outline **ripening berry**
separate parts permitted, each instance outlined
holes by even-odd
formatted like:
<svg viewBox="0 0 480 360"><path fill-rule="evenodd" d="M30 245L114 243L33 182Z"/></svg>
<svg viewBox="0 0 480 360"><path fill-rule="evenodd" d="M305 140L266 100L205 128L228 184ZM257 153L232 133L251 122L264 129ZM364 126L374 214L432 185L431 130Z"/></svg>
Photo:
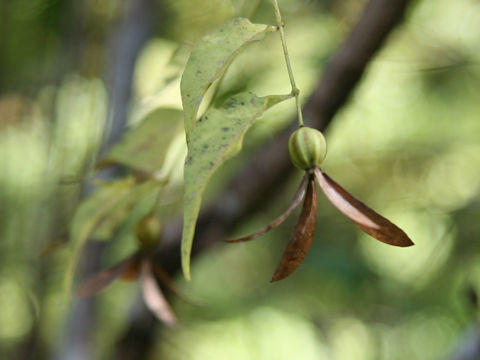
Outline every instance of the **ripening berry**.
<svg viewBox="0 0 480 360"><path fill-rule="evenodd" d="M321 132L315 129L308 127L301 127L290 136L289 143L289 151L291 160L295 166L303 170L308 170L321 164L325 158L327 150L325 138Z"/></svg>
<svg viewBox="0 0 480 360"><path fill-rule="evenodd" d="M162 229L162 224L159 218L150 214L143 217L138 223L136 227L136 233L140 248L145 251L149 251L154 249L158 245Z"/></svg>

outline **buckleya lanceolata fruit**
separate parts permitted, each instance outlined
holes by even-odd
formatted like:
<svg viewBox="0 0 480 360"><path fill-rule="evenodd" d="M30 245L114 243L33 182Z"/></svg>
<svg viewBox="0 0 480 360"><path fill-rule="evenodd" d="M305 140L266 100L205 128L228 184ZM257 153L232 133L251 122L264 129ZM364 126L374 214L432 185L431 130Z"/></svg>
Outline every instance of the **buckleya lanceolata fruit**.
<svg viewBox="0 0 480 360"><path fill-rule="evenodd" d="M138 223L136 229L136 233L140 248L145 251L149 251L153 249L157 246L160 239L161 232L162 228L162 224L158 217L150 214L143 217Z"/></svg>
<svg viewBox="0 0 480 360"><path fill-rule="evenodd" d="M77 296L84 297L92 296L106 287L116 279L120 278L126 281L137 280L140 282L143 298L146 305L155 316L166 325L173 326L177 325L177 319L164 296L157 282L161 282L167 289L176 292L173 282L154 256L153 252L157 246L161 236L162 227L162 223L160 219L152 213L146 215L137 223L136 230L137 239L139 243L139 250L124 259L113 266L91 276L83 280L78 287L76 291Z"/></svg>
<svg viewBox="0 0 480 360"><path fill-rule="evenodd" d="M295 226L290 240L284 252L271 281L278 281L287 277L297 269L307 255L314 237L317 218L317 202L316 183L320 188L327 198L337 209L351 220L363 231L379 241L395 246L406 247L415 245L404 231L384 217L367 206L342 187L321 170L320 166L326 155L326 142L321 132L310 127L301 127L292 134L289 141L289 149L291 160L295 166L303 170L305 174L288 208L279 216L263 228L249 235L226 241L233 243L249 241L268 232L279 225L303 202L302 210Z"/></svg>
<svg viewBox="0 0 480 360"><path fill-rule="evenodd" d="M325 159L327 150L325 138L321 132L315 129L308 127L301 127L291 135L289 141L289 151L291 160L295 166L303 170L308 170L320 165L323 161Z"/></svg>

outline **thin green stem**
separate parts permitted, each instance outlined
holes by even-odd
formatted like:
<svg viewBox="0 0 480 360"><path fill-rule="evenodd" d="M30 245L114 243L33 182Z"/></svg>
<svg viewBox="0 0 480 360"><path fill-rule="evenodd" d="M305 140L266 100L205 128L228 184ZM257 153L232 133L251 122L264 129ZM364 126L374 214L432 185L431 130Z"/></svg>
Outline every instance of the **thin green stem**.
<svg viewBox="0 0 480 360"><path fill-rule="evenodd" d="M298 117L299 126L303 126L303 117L300 104L299 97L300 90L298 88L296 84L291 65L288 49L286 44L284 28L284 24L278 4L277 0L272 0L275 12L276 19L280 34L286 64L287 68L292 89L292 93L295 97L296 104Z"/></svg>

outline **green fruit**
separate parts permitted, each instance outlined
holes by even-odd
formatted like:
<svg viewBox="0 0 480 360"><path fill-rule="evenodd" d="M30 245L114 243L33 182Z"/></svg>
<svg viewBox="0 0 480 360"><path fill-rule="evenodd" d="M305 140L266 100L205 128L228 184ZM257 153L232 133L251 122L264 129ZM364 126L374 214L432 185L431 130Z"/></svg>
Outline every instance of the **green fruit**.
<svg viewBox="0 0 480 360"><path fill-rule="evenodd" d="M154 249L159 243L162 229L162 224L159 218L151 214L150 214L143 217L137 224L136 229L136 233L140 248L145 251L149 251Z"/></svg>
<svg viewBox="0 0 480 360"><path fill-rule="evenodd" d="M295 166L303 170L308 170L321 164L325 158L327 150L325 138L321 132L315 129L308 127L301 127L290 136L289 143L289 149L291 160Z"/></svg>

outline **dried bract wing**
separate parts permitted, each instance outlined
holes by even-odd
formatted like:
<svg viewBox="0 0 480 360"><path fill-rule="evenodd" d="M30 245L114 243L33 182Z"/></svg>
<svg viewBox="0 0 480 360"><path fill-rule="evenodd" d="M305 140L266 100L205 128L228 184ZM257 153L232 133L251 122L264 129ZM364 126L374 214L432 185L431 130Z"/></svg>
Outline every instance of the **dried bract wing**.
<svg viewBox="0 0 480 360"><path fill-rule="evenodd" d="M317 199L314 179L312 176L308 181L308 185L302 210L300 216L292 234L292 238L284 252L281 260L271 281L276 281L281 280L287 277L300 266L307 254L310 248L314 235L317 218Z"/></svg>
<svg viewBox="0 0 480 360"><path fill-rule="evenodd" d="M308 175L305 175L292 200L288 208L282 214L269 224L265 227L256 232L246 236L240 238L225 240L225 241L230 243L243 242L249 241L254 239L266 233L272 229L278 226L285 221L288 216L299 206L304 197L308 179Z"/></svg>
<svg viewBox="0 0 480 360"><path fill-rule="evenodd" d="M141 284L144 301L149 309L159 320L170 326L176 326L177 320L170 306L161 291L156 281L152 271L152 265L150 261L144 260L141 266Z"/></svg>
<svg viewBox="0 0 480 360"><path fill-rule="evenodd" d="M354 222L356 223L359 228L379 241L392 245L402 247L406 247L414 245L411 239L407 236L405 232L387 219L380 215L357 199L329 177L318 168L315 168L314 172L320 187L332 204L341 212Z"/></svg>
<svg viewBox="0 0 480 360"><path fill-rule="evenodd" d="M80 297L88 297L93 295L102 290L114 280L124 274L128 270L130 266L136 262L137 253L136 254L105 270L93 275L82 281L76 290L76 295Z"/></svg>

